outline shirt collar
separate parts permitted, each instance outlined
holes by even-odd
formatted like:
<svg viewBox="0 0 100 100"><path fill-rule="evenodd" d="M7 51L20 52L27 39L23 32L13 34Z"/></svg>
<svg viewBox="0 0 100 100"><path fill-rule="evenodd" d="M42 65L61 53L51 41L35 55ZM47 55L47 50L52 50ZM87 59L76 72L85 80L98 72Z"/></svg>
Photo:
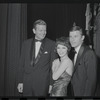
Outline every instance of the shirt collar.
<svg viewBox="0 0 100 100"><path fill-rule="evenodd" d="M76 49L75 47L75 51L78 53L81 46L80 44Z"/></svg>

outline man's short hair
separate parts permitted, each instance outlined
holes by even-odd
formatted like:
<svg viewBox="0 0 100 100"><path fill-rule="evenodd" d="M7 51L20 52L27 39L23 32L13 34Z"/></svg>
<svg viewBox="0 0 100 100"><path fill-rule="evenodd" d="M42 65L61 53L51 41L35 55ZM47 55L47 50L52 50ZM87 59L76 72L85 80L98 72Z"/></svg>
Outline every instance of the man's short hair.
<svg viewBox="0 0 100 100"><path fill-rule="evenodd" d="M47 25L45 21L41 19L37 20L33 23L33 28L36 28L36 25L45 25L47 28Z"/></svg>
<svg viewBox="0 0 100 100"><path fill-rule="evenodd" d="M82 32L81 33L81 35L84 35L82 28L79 26L73 26L70 30L69 32L78 31Z"/></svg>

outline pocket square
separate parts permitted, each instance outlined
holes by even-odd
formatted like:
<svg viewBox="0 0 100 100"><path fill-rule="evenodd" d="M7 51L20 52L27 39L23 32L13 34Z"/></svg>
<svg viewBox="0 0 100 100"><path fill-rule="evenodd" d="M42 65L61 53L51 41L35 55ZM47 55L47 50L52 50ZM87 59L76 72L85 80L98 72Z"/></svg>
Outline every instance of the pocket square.
<svg viewBox="0 0 100 100"><path fill-rule="evenodd" d="M49 52L45 51L44 54L47 54Z"/></svg>

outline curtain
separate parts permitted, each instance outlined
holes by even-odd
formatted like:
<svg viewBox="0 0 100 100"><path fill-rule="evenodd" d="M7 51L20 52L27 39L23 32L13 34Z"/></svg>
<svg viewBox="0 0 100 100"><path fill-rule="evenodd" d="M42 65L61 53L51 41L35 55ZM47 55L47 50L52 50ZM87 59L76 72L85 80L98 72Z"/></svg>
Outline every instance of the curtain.
<svg viewBox="0 0 100 100"><path fill-rule="evenodd" d="M5 73L4 75L5 71L5 59L6 51L5 53L6 49L6 39L7 29L6 31L7 27L6 25L7 21L7 6L9 5L5 4L0 4L0 96L3 96L4 94L4 85L5 81L4 83L5 79Z"/></svg>
<svg viewBox="0 0 100 100"><path fill-rule="evenodd" d="M3 22L1 23L0 24L0 42L0 59L1 57L0 64L0 92L0 96L13 96L17 95L17 72L19 59L21 46L22 42L27 38L27 14L27 4L15 3L8 3L6 4L0 4L0 11L2 15L0 18L0 22Z"/></svg>

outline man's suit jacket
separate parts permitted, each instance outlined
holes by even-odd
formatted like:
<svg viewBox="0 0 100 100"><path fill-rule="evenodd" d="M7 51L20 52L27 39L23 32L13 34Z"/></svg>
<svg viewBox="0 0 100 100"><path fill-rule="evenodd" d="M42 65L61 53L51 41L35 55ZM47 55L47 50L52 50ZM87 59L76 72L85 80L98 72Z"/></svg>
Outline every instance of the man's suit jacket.
<svg viewBox="0 0 100 100"><path fill-rule="evenodd" d="M23 93L26 93L26 95L28 91L32 90L33 93L31 94L34 96L46 96L48 92L48 90L50 83L51 72L52 62L55 58L55 42L47 38L45 38L42 43L38 54L36 59L32 62L32 56L34 59L34 52L33 54L34 48L34 43L35 45L34 39L30 39L25 41L22 46L20 61L19 65L20 71L19 77L20 75L19 79L19 83L23 83L24 84L24 88ZM32 83L32 87L30 87L31 85Z"/></svg>
<svg viewBox="0 0 100 100"><path fill-rule="evenodd" d="M83 44L81 47L77 56L76 64L75 64L72 78L71 82L73 86L74 94L76 96L94 96L95 94L96 85L97 71L97 64L96 57L92 49L91 49L87 46Z"/></svg>

